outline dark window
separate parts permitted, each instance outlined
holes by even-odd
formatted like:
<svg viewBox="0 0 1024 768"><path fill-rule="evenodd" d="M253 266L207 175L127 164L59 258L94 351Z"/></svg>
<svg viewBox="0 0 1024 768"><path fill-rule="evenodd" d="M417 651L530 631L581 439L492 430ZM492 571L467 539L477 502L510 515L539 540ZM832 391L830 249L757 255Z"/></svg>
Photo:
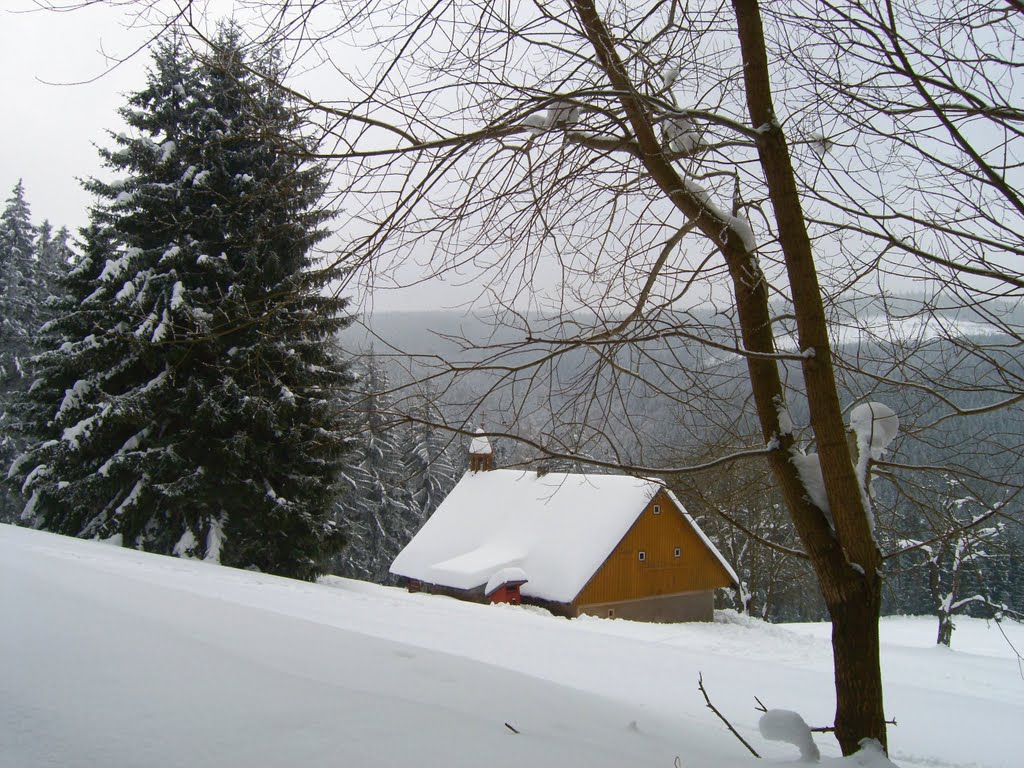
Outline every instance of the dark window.
<svg viewBox="0 0 1024 768"><path fill-rule="evenodd" d="M657 505L654 505L652 511L654 515L660 515L661 511L660 505L655 504Z"/></svg>
<svg viewBox="0 0 1024 768"><path fill-rule="evenodd" d="M645 551L639 551L638 556L639 561L645 561L646 557L646 555Z"/></svg>
<svg viewBox="0 0 1024 768"><path fill-rule="evenodd" d="M681 556L681 548L677 547L674 550L674 557L678 557L677 558Z"/></svg>
<svg viewBox="0 0 1024 768"><path fill-rule="evenodd" d="M608 617L610 618L614 618L615 616L615 610L613 609L609 609L608 612Z"/></svg>

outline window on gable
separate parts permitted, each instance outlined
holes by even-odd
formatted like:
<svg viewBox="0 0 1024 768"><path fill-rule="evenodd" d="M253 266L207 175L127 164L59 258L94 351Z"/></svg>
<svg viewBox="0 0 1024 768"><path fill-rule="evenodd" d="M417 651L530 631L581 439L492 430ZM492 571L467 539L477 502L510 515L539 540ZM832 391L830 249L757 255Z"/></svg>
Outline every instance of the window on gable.
<svg viewBox="0 0 1024 768"><path fill-rule="evenodd" d="M638 557L639 561L645 561L646 559L646 555L645 551L642 551L642 550L638 552Z"/></svg>
<svg viewBox="0 0 1024 768"><path fill-rule="evenodd" d="M677 546L674 550L674 557L679 558L681 555L681 548Z"/></svg>
<svg viewBox="0 0 1024 768"><path fill-rule="evenodd" d="M661 511L661 509L660 505L656 504L655 504L652 509L652 513L655 515L660 515Z"/></svg>

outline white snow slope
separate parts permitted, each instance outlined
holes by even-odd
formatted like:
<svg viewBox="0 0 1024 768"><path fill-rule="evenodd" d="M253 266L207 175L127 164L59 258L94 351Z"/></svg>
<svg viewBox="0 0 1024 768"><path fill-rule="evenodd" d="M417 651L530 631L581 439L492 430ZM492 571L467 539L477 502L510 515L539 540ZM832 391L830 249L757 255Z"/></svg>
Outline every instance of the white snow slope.
<svg viewBox="0 0 1024 768"><path fill-rule="evenodd" d="M760 738L754 695L773 708L797 711L811 725L829 723L834 707L827 625L769 625L724 613L715 624L651 625L594 619L567 621L524 607L473 605L338 579L315 585L0 525L0 767L5 768L127 766L378 766L618 768L642 766L708 768L760 765L706 708L696 686L699 672L715 704L773 765L800 765L795 747ZM960 619L951 651L931 647L933 620L907 618L883 622L883 658L888 712L900 723L890 730L891 758L901 766L1018 766L1024 749L1024 681L1015 656L994 625ZM841 761L833 738L816 734L823 764L882 767L885 758L864 754ZM1024 630L1003 625L1017 648L1024 648Z"/></svg>

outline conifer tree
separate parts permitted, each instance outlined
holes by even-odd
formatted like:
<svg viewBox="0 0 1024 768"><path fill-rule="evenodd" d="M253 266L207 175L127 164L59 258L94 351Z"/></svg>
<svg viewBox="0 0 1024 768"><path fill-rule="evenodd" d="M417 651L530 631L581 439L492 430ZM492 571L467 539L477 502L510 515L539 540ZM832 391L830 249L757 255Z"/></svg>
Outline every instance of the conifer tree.
<svg viewBox="0 0 1024 768"><path fill-rule="evenodd" d="M70 268L73 255L68 244L70 234L65 226L54 232L51 223L45 219L39 227L35 248L36 258L36 294L34 298L34 308L37 328L54 317L56 298L61 289L61 281L63 274Z"/></svg>
<svg viewBox="0 0 1024 768"><path fill-rule="evenodd" d="M350 406L356 445L351 468L347 474L348 488L337 504L338 520L350 543L335 565L335 571L345 576L386 584L394 582L388 570L393 560L422 524L420 513L411 502L406 485L407 479L403 446L396 426L387 373L371 352L360 364L360 374Z"/></svg>
<svg viewBox="0 0 1024 768"><path fill-rule="evenodd" d="M33 349L34 329L36 321L34 300L37 292L35 267L36 249L34 241L37 232L31 222L30 208L26 200L23 183L19 179L0 216L0 479L18 450L19 444L16 438L17 423L13 408L13 400L24 387L29 362ZM13 519L18 503L7 490L0 489L0 521Z"/></svg>
<svg viewBox="0 0 1024 768"><path fill-rule="evenodd" d="M7 384L20 378L30 352L34 321L32 308L35 274L35 243L36 231L31 222L30 209L25 197L23 182L19 180L12 192L0 217L0 380Z"/></svg>
<svg viewBox="0 0 1024 768"><path fill-rule="evenodd" d="M427 395L412 411L415 421L410 425L405 443L406 449L404 459L405 469L412 508L421 525L434 512L456 483L455 471L449 452L450 436L431 425L442 423L442 417Z"/></svg>
<svg viewBox="0 0 1024 768"><path fill-rule="evenodd" d="M121 114L132 131L112 137L116 148L100 151L107 167L121 178L87 183L98 200L84 238L84 256L68 276L66 314L55 321L51 350L41 358L40 381L27 405L37 442L16 464L15 475L30 499L27 511L38 526L82 537L120 537L125 545L311 579L344 541L331 518L331 503L346 448L333 393L350 380L346 365L335 360L328 344L346 323L344 299L326 297L320 289L340 276L339 268L315 269L314 247L326 237L327 212L319 206L325 183L322 167L303 165L290 150L302 144L300 121L281 91L266 84L277 80L273 55L257 60L244 54L238 30L225 26L207 57L196 61L176 39L157 48L146 87L131 97Z"/></svg>
<svg viewBox="0 0 1024 768"><path fill-rule="evenodd" d="M111 479L109 466L101 473L97 471L104 464L106 447L102 440L79 440L69 426L82 425L86 433L110 411L107 403L97 396L104 370L129 357L129 346L124 334L103 332L109 323L108 306L94 296L98 279L106 264L106 257L115 249L109 231L93 224L82 230L78 258L58 279L52 306L54 318L40 328L39 343L43 350L35 357L33 386L15 407L28 448L12 466L12 477L29 498L19 515L22 520L50 530L73 535L92 535L88 529L94 512L107 504ZM64 494L54 494L65 481Z"/></svg>

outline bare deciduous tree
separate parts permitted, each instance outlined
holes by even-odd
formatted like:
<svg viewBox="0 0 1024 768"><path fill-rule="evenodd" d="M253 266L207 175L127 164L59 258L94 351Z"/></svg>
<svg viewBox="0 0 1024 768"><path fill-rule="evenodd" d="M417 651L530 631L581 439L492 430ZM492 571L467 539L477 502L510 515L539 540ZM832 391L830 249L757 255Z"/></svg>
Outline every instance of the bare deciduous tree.
<svg viewBox="0 0 1024 768"><path fill-rule="evenodd" d="M962 477L945 476L915 491L915 505L920 511L920 533L926 534L923 540L903 539L900 554L910 554L914 568L924 572L929 597L938 620L937 643L950 647L954 628L954 617L971 607L999 620L1007 616L1019 620L1021 615L993 597L991 591L995 572L1005 567L1008 554L1003 542L1007 521L1002 513L1004 508L1012 504L1020 489L1003 494L1004 499L989 506L981 501L979 496Z"/></svg>

